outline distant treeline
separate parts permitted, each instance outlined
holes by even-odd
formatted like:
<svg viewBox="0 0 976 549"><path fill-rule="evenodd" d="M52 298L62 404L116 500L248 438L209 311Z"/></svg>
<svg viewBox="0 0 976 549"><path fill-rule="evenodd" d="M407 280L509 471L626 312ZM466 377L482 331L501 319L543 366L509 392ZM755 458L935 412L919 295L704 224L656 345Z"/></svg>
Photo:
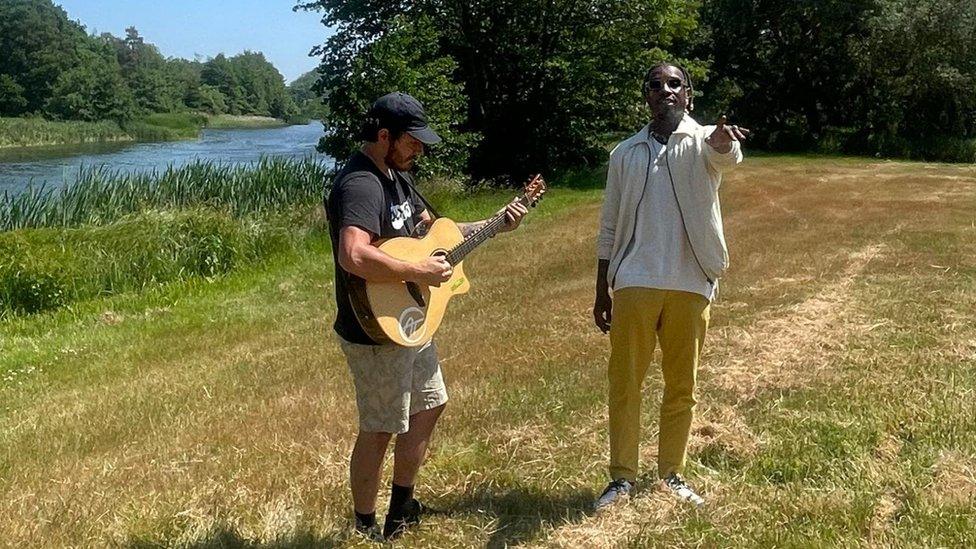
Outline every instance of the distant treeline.
<svg viewBox="0 0 976 549"><path fill-rule="evenodd" d="M976 6L972 0L636 0L498 0L395 2L384 0L298 0L299 8L320 11L337 32L315 51L322 55L320 88L327 94L330 113L323 150L341 160L354 149L359 121L372 99L396 88L414 94L426 104L436 127L448 137L424 166L430 172L468 174L480 179L603 162L610 137L637 129L647 118L639 86L645 70L657 61L670 60L686 65L696 82L696 117L706 124L722 113L755 130L751 145L776 150L855 153L976 162Z"/></svg>
<svg viewBox="0 0 976 549"><path fill-rule="evenodd" d="M49 0L1 0L0 5L0 117L38 116L59 120L113 120L121 122L143 118L150 114L190 110L215 114L256 115L287 119L319 115L317 101L305 99L299 104L286 87L282 75L261 53L247 51L230 57L220 54L204 62L165 57L133 27L127 28L124 39L105 33L96 36L88 34L83 26L71 20L64 10ZM302 89L307 92L307 81Z"/></svg>

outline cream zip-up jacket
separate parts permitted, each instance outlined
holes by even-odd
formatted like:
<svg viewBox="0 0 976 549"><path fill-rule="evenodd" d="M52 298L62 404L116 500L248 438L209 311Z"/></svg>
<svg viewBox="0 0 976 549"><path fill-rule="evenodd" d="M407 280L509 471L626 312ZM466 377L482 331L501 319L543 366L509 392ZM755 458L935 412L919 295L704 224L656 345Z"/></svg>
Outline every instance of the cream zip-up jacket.
<svg viewBox="0 0 976 549"><path fill-rule="evenodd" d="M714 284L728 267L728 253L725 241L718 191L722 180L722 174L738 165L743 159L740 144L734 140L728 153L719 153L705 142L716 126L701 126L686 113L678 127L668 140L666 169L670 171L678 204L695 257L709 281ZM597 244L598 258L609 260L608 281L613 289L615 276L635 230L637 209L649 177L652 150L650 143L649 124L634 135L618 144L611 153Z"/></svg>

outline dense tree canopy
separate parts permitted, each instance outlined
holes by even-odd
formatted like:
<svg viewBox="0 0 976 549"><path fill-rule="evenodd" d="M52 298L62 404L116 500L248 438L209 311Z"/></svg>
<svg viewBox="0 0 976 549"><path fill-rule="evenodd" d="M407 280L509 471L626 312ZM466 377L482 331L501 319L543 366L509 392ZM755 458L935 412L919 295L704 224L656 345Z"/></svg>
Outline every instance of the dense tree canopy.
<svg viewBox="0 0 976 549"><path fill-rule="evenodd" d="M282 118L296 113L297 109L290 95L284 85L283 77L261 53L247 51L229 58L219 54L202 65L200 79L202 83L211 87L222 95L226 110L231 114L257 114Z"/></svg>
<svg viewBox="0 0 976 549"><path fill-rule="evenodd" d="M434 0L412 2L322 0L302 3L298 7L322 11L324 22L338 31L314 53L323 55L321 70L330 110L324 149L340 159L348 153L357 125L372 99L393 89L412 93L428 106L436 123L455 132L454 142L439 152L457 155L450 147L471 149L470 161L464 169L482 178L510 174L520 177L530 171L590 162L604 157L605 134L634 124L640 110L639 80L648 63L670 56L668 49L695 29L697 3L687 0L538 0L521 2Z"/></svg>
<svg viewBox="0 0 976 549"><path fill-rule="evenodd" d="M4 114L15 115L40 111L51 95L53 87L62 73L78 63L80 53L88 39L83 27L69 20L65 11L48 1L24 0L4 0L0 5L0 86L5 89L3 104L5 108Z"/></svg>
<svg viewBox="0 0 976 549"><path fill-rule="evenodd" d="M48 0L1 0L0 5L0 116L40 115L59 119L92 120L106 119L125 120L153 113L187 110L201 110L213 113L252 114L284 118L296 114L298 110L278 70L259 53L247 51L231 57L221 54L205 62L163 57L156 46L146 41L134 27L129 27L123 39L107 33L90 37L82 25L69 19L65 11Z"/></svg>
<svg viewBox="0 0 976 549"><path fill-rule="evenodd" d="M336 33L312 52L322 56L319 85L327 96L330 113L323 149L341 159L354 145L358 121L372 99L395 88L415 95L429 105L434 122L453 131L451 146L442 147L440 165L481 178L590 163L603 157L608 134L633 130L646 115L639 92L640 75L652 62L668 58L685 64L699 83L698 117L707 123L722 112L757 130L753 144L773 149L842 151L975 161L976 152L976 5L970 0L531 0L520 1L394 0L299 0L296 9L318 10Z"/></svg>
<svg viewBox="0 0 976 549"><path fill-rule="evenodd" d="M695 53L712 61L702 103L712 115L726 110L760 130L756 135L756 143L775 149L802 150L817 149L976 161L971 152L966 155L928 149L922 141L943 143L976 137L976 4L967 0L936 1L932 0L707 0L701 12L707 38L699 43Z"/></svg>

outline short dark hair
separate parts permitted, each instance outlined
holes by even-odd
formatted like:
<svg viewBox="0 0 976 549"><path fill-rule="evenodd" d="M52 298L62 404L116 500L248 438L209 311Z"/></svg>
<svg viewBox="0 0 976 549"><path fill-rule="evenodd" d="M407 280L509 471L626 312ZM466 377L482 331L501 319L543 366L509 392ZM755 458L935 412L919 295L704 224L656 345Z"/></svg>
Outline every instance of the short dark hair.
<svg viewBox="0 0 976 549"><path fill-rule="evenodd" d="M692 80L687 70L680 65L669 62L661 62L651 67L645 74L642 85L642 91L645 98L648 96L650 89L649 89L652 73L657 70L667 67L672 67L676 68L680 71L688 89L687 95L688 101L687 109L690 113L694 108L693 103L694 89Z"/></svg>
<svg viewBox="0 0 976 549"><path fill-rule="evenodd" d="M359 136L362 141L372 142L376 142L378 138L378 132L382 129L386 128L390 133L390 143L394 142L406 131L402 129L393 129L383 125L377 117L367 116L364 120Z"/></svg>

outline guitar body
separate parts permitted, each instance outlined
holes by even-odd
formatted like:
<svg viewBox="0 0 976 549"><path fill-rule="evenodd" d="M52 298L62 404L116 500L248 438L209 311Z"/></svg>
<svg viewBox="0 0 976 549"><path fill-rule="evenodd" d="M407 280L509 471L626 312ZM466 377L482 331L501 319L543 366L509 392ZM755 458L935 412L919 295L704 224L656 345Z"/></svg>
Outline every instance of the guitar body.
<svg viewBox="0 0 976 549"><path fill-rule="evenodd" d="M454 295L466 293L471 288L460 263L453 266L453 274L449 280L438 287L430 287L420 284L400 282L386 283L368 282L353 275L350 279L350 297L352 306L363 329L376 343L392 343L403 346L414 347L428 343L440 325L449 301ZM465 240L455 222L445 218L438 218L431 225L427 234L421 238L399 237L381 241L378 245L379 249L391 256L409 262L417 262L433 255L444 254Z"/></svg>

